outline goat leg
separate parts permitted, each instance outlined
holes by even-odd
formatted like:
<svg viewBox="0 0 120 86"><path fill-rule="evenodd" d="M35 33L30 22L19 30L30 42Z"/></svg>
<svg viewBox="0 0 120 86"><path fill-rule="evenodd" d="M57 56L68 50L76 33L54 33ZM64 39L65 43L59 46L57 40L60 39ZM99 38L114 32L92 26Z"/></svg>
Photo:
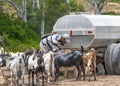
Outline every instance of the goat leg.
<svg viewBox="0 0 120 86"><path fill-rule="evenodd" d="M76 66L78 73L76 79L77 81L79 79L80 73L80 69L79 65L76 65Z"/></svg>
<svg viewBox="0 0 120 86"><path fill-rule="evenodd" d="M88 66L86 70L87 70L86 73L87 71L88 81L90 81L90 68Z"/></svg>
<svg viewBox="0 0 120 86"><path fill-rule="evenodd" d="M96 80L96 63L94 61L94 80Z"/></svg>
<svg viewBox="0 0 120 86"><path fill-rule="evenodd" d="M42 86L44 86L44 72L42 72Z"/></svg>
<svg viewBox="0 0 120 86"><path fill-rule="evenodd" d="M24 74L25 74L23 70L21 77L22 81L23 86L24 84Z"/></svg>
<svg viewBox="0 0 120 86"><path fill-rule="evenodd" d="M22 75L22 83L24 86L24 75Z"/></svg>
<svg viewBox="0 0 120 86"><path fill-rule="evenodd" d="M56 67L55 78L55 82L58 81L59 75L59 67Z"/></svg>
<svg viewBox="0 0 120 86"><path fill-rule="evenodd" d="M28 82L29 86L30 86L30 70L28 70Z"/></svg>
<svg viewBox="0 0 120 86"><path fill-rule="evenodd" d="M19 84L19 79L17 75L16 76L16 86L20 85Z"/></svg>
<svg viewBox="0 0 120 86"><path fill-rule="evenodd" d="M38 86L38 73L36 71L36 86Z"/></svg>
<svg viewBox="0 0 120 86"><path fill-rule="evenodd" d="M85 72L85 68L83 64L82 63L81 67L83 74L83 80L85 80L86 76Z"/></svg>
<svg viewBox="0 0 120 86"><path fill-rule="evenodd" d="M13 72L11 70L11 86L13 86Z"/></svg>
<svg viewBox="0 0 120 86"><path fill-rule="evenodd" d="M32 71L32 86L34 86L34 71Z"/></svg>

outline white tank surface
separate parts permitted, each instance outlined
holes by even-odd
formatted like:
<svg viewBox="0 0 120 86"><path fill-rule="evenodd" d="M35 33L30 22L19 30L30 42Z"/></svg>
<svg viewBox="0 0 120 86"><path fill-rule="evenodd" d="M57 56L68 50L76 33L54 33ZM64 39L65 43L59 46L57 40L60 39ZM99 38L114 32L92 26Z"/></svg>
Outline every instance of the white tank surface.
<svg viewBox="0 0 120 86"><path fill-rule="evenodd" d="M56 33L57 33L61 34L66 33L70 34L71 38L70 37L71 42L66 44L65 47L66 48L80 48L81 44L82 45L86 48L89 47L96 47L107 46L109 44L116 42L120 39L120 16L108 15L68 15L64 16L58 19L54 26L53 27L53 31L51 32Z"/></svg>

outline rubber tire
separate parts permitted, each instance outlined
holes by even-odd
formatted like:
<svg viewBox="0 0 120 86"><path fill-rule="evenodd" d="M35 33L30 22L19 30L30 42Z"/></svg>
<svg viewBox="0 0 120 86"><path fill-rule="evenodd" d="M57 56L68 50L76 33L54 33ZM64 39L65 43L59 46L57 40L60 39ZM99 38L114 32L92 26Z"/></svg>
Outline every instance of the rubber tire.
<svg viewBox="0 0 120 86"><path fill-rule="evenodd" d="M109 44L105 52L105 56L104 59L105 63L105 67L107 74L114 74L114 72L112 64L112 58L113 50L116 44L114 43L110 44Z"/></svg>
<svg viewBox="0 0 120 86"><path fill-rule="evenodd" d="M113 50L112 59L112 64L114 72L114 74L120 74L119 67L119 54L120 48L120 44L116 44Z"/></svg>
<svg viewBox="0 0 120 86"><path fill-rule="evenodd" d="M119 47L119 53L118 53L118 68L119 68L119 72L120 72L120 47ZM120 45L119 45L120 46ZM119 73L120 74L120 73Z"/></svg>

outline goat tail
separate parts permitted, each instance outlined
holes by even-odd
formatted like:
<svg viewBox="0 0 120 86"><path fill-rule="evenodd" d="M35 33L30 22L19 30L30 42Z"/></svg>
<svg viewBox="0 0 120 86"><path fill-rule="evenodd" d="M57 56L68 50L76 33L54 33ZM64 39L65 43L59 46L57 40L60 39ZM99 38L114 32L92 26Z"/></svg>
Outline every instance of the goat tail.
<svg viewBox="0 0 120 86"><path fill-rule="evenodd" d="M81 51L83 52L84 51L84 47L82 45L81 47Z"/></svg>

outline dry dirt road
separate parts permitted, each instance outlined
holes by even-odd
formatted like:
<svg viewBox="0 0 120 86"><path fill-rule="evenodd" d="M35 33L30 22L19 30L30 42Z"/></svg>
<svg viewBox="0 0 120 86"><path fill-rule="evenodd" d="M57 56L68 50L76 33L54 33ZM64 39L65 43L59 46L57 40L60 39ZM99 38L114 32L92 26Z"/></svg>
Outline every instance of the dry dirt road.
<svg viewBox="0 0 120 86"><path fill-rule="evenodd" d="M118 75L111 75L107 76L97 76L97 81L93 81L93 76L91 79L92 79L90 82L88 80L84 81L83 80L79 81L73 81L76 79L61 79L58 83L57 85L44 85L47 86L120 86L120 76ZM10 86L8 85L0 84L0 86ZM2 80L4 79L0 78L0 82L2 82ZM27 85L27 80L25 80L25 81ZM27 86L26 84L25 86Z"/></svg>
<svg viewBox="0 0 120 86"><path fill-rule="evenodd" d="M93 79L89 82L88 80L84 81L83 80L79 81L72 81L75 79L69 79L60 81L58 86L120 86L120 76L116 75L118 76L97 76L97 81L93 81Z"/></svg>

